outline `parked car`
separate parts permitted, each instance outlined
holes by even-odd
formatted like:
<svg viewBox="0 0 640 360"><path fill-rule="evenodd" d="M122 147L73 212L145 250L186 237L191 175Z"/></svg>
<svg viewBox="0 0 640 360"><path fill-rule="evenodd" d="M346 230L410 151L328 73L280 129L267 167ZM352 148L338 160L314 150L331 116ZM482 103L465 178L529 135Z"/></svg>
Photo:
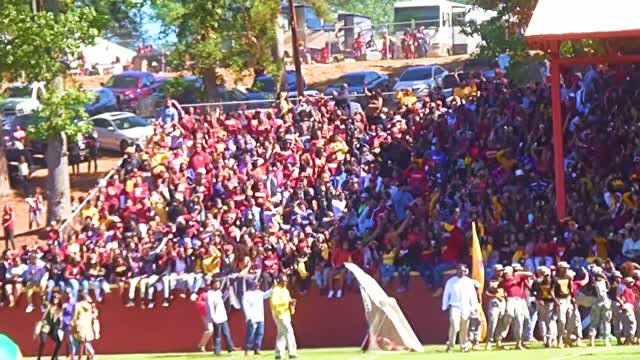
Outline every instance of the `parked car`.
<svg viewBox="0 0 640 360"><path fill-rule="evenodd" d="M109 112L113 112L118 110L118 106L116 97L111 89L107 88L101 88L90 91L96 95L92 103L85 105L85 110L90 116L94 116L102 113Z"/></svg>
<svg viewBox="0 0 640 360"><path fill-rule="evenodd" d="M353 94L364 94L364 85L366 84L368 89L371 91L379 89L383 91L388 88L388 76L375 71L361 71L359 72L353 72L345 74L341 76L330 84L325 90L325 95L331 95L334 91L339 92L343 84L347 84L349 87L349 92Z"/></svg>
<svg viewBox="0 0 640 360"><path fill-rule="evenodd" d="M93 130L97 133L101 149L120 151L124 152L127 147L137 144L144 145L147 137L153 134L153 125L148 121L132 113L126 112L110 112L89 118L93 126Z"/></svg>
<svg viewBox="0 0 640 360"><path fill-rule="evenodd" d="M47 141L45 140L29 136L27 136L27 140L25 144L25 150L29 152L28 162L32 165L36 165L46 167L46 163ZM37 117L33 114L27 114L14 117L5 130L4 128L4 136L9 137L19 126L26 131L30 126L34 126L46 120ZM89 152L87 143L87 139L85 135L79 134L77 140L79 145L81 158L84 159L88 158ZM69 144L72 139L68 139Z"/></svg>
<svg viewBox="0 0 640 360"><path fill-rule="evenodd" d="M416 93L426 92L431 87L440 85L443 77L448 74L447 70L437 65L429 65L427 66L420 66L412 67L404 71L400 77L397 80L392 90L397 90L411 88Z"/></svg>
<svg viewBox="0 0 640 360"><path fill-rule="evenodd" d="M2 105L2 110L3 128L6 129L13 117L30 114L41 108L41 103L42 95L46 93L44 82L35 82L30 84L15 83L7 87L3 93L4 101Z"/></svg>
<svg viewBox="0 0 640 360"><path fill-rule="evenodd" d="M142 98L150 96L161 86L165 78L156 78L152 73L137 71L127 71L113 76L105 83L104 87L110 89L114 94L118 100L121 109L127 111L135 111L137 107L137 102Z"/></svg>
<svg viewBox="0 0 640 360"><path fill-rule="evenodd" d="M273 77L269 75L259 75L255 80L251 88L247 90L246 94L247 96L247 100L262 100L275 99L276 95L276 90L275 81ZM289 70L286 73L282 88L282 89L287 91L289 97L297 97L297 84L295 71ZM315 90L310 90L306 88L306 83L303 78L304 95L313 96L319 95L319 92Z"/></svg>

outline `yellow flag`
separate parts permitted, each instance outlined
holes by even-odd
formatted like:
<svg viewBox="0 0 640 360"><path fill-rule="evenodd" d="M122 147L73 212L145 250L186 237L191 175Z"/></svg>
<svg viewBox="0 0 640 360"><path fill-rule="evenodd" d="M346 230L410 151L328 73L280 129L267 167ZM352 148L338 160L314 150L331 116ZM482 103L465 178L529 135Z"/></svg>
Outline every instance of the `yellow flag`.
<svg viewBox="0 0 640 360"><path fill-rule="evenodd" d="M487 324L482 305L482 299L485 277L484 266L480 243L477 233L475 221L472 224L472 247L471 251L472 263L471 276L473 280L477 281L480 285L478 288L478 293L480 302L479 315L481 322L481 332L480 337L484 340L487 330Z"/></svg>

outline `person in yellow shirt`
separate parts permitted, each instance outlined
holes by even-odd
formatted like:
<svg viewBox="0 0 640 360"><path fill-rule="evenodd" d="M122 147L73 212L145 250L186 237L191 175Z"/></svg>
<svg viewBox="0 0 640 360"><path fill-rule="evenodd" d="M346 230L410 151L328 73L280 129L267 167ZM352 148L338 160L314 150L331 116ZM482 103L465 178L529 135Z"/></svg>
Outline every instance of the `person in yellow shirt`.
<svg viewBox="0 0 640 360"><path fill-rule="evenodd" d="M290 293L287 287L288 283L288 277L284 272L278 275L278 283L273 287L270 302L271 309L273 318L277 328L276 342L275 347L275 360L282 359L285 349L285 345L288 349L289 359L293 359L297 357L297 347L294 333L291 322L292 315L295 311L296 300L291 298Z"/></svg>
<svg viewBox="0 0 640 360"><path fill-rule="evenodd" d="M93 222L97 224L99 219L99 213L98 209L94 206L92 201L88 201L82 209L81 212L81 216L83 219L90 218L92 222Z"/></svg>
<svg viewBox="0 0 640 360"><path fill-rule="evenodd" d="M414 105L418 100L416 96L411 88L407 88L403 90L397 90L396 93L396 98L399 102L401 106L408 107L410 107Z"/></svg>

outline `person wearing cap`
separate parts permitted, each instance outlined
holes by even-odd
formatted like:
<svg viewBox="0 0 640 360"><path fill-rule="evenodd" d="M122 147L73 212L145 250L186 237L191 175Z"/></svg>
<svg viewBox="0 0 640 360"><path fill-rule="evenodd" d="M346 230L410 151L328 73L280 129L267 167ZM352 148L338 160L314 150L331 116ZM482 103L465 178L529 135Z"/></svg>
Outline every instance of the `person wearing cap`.
<svg viewBox="0 0 640 360"><path fill-rule="evenodd" d="M287 287L288 283L288 277L286 273L279 273L278 280L272 290L270 301L270 305L273 319L277 329L275 349L275 360L281 360L284 356L286 346L289 355L289 359L293 359L297 357L297 346L294 331L291 322L292 316L295 311L296 300L291 298L290 292Z"/></svg>
<svg viewBox="0 0 640 360"><path fill-rule="evenodd" d="M611 346L610 340L609 338L611 334L611 320L612 316L611 309L611 300L608 296L610 285L608 280L601 268L595 267L591 270L594 277L593 290L593 298L590 315L591 317L591 322L589 330L590 342L591 347L595 346L595 339L600 329L601 331L601 335L605 340L605 346Z"/></svg>
<svg viewBox="0 0 640 360"><path fill-rule="evenodd" d="M456 275L448 280L443 293L442 304L442 310L449 312L449 340L447 346L447 352L452 352L456 342L456 337L459 336L461 349L464 353L470 350L468 346L468 328L471 312L477 309L478 305L478 298L475 286L473 280L468 277L468 269L466 265L459 263L456 267Z"/></svg>
<svg viewBox="0 0 640 360"><path fill-rule="evenodd" d="M637 323L636 322L635 316L636 296L632 288L635 280L631 277L627 277L623 279L624 287L618 301L620 305L619 308L619 312L622 328L622 335L625 339L624 344L629 345L635 342L635 335Z"/></svg>
<svg viewBox="0 0 640 360"><path fill-rule="evenodd" d="M245 349L245 355L249 355L249 351L253 351L255 355L259 355L262 347L262 343L264 332L264 300L270 298L272 290L264 292L258 288L258 284L254 281L249 281L247 290L242 297L242 307L245 317L247 327Z"/></svg>
<svg viewBox="0 0 640 360"><path fill-rule="evenodd" d="M537 271L538 276L535 280L532 286L532 291L535 296L538 309L541 333L545 348L546 347L550 347L554 345L557 337L556 314L555 311L556 301L553 290L555 285L552 277L551 276L551 270L545 266L538 266Z"/></svg>
<svg viewBox="0 0 640 360"><path fill-rule="evenodd" d="M505 302L505 295L503 289L498 287L503 275L504 269L503 265L497 264L493 266L494 276L489 280L487 289L485 292L485 296L489 298L488 307L489 308L488 315L486 342L486 349L491 351L492 344L496 339L499 331L501 331L501 323L504 315L506 303Z"/></svg>
<svg viewBox="0 0 640 360"><path fill-rule="evenodd" d="M228 323L228 318L221 289L221 284L220 280L214 279L211 288L207 293L206 298L206 305L208 325L208 329L213 332L214 344L214 355L221 355L221 338L224 334L228 352L231 353L236 349L232 340Z"/></svg>
<svg viewBox="0 0 640 360"><path fill-rule="evenodd" d="M498 345L501 346L502 339L506 336L505 332L513 322L512 330L517 349L524 349L522 341L523 330L525 318L528 314L525 298L525 287L530 279L534 277L533 273L521 271L514 273L513 267L509 266L504 269L504 276L499 285L506 294L506 304L503 327L503 333L499 334L498 339Z"/></svg>
<svg viewBox="0 0 640 360"><path fill-rule="evenodd" d="M573 279L568 275L569 265L566 261L559 262L554 285L554 293L557 303L558 342L558 347L561 348L570 343L571 327L571 319L573 307L572 300L574 296L572 292L572 283Z"/></svg>

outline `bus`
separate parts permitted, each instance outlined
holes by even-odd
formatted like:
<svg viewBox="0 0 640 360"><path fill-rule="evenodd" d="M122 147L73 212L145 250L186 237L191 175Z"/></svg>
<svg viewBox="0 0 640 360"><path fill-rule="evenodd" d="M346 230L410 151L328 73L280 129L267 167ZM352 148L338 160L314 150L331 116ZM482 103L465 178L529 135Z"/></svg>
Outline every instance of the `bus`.
<svg viewBox="0 0 640 360"><path fill-rule="evenodd" d="M405 30L423 27L427 30L430 41L429 55L441 56L471 53L477 49L481 40L478 36L467 36L462 32L463 28L468 21L483 22L495 16L495 12L468 5L446 0L413 0L394 3L394 31L396 39L401 39Z"/></svg>

